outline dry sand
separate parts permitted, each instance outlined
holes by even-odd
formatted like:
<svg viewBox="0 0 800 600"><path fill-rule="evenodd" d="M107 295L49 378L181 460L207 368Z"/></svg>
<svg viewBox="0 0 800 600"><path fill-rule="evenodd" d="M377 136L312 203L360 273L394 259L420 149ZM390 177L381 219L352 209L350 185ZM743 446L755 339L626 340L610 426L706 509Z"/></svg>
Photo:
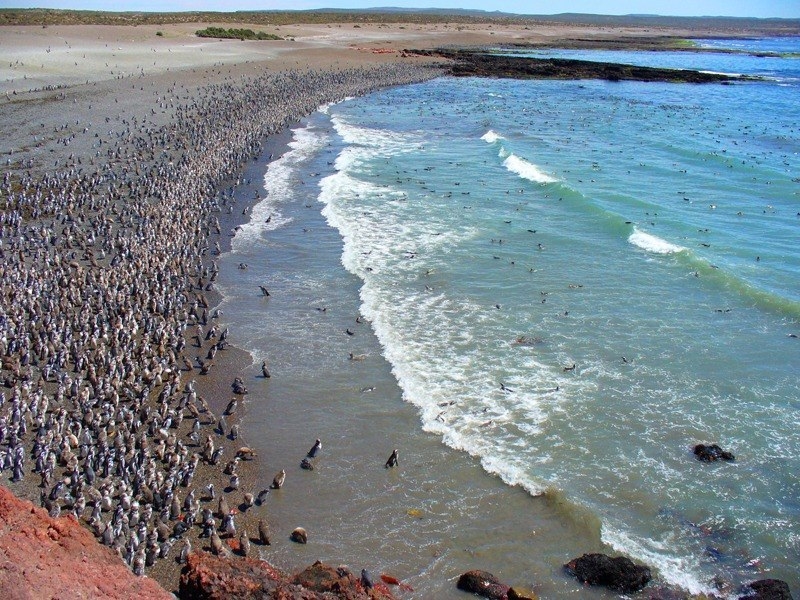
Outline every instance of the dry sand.
<svg viewBox="0 0 800 600"><path fill-rule="evenodd" d="M8 26L0 28L0 94L25 92L50 86L68 86L171 72L176 77L180 71L257 63L276 70L301 67L342 67L397 59L402 49L456 46L480 46L510 44L555 44L560 41L626 38L677 37L708 34L713 32L660 28L602 27L559 25L530 26L490 24L386 24L334 24L294 25L278 27L212 23L124 26ZM219 40L195 37L195 31L209 26L249 28L281 36L286 40L266 41Z"/></svg>

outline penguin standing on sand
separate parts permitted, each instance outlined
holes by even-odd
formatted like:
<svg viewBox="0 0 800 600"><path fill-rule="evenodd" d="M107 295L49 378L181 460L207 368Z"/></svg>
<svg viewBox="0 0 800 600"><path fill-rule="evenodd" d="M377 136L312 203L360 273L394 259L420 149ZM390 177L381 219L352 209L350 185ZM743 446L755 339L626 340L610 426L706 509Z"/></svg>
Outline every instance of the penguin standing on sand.
<svg viewBox="0 0 800 600"><path fill-rule="evenodd" d="M361 572L360 582L362 586L365 590L372 589L374 585L369 573L366 569L362 569Z"/></svg>

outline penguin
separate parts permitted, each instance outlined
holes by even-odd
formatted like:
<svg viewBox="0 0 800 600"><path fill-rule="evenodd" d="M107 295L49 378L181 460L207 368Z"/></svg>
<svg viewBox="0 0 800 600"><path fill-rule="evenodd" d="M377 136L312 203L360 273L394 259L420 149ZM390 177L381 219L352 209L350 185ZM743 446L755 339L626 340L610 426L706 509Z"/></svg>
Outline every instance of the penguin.
<svg viewBox="0 0 800 600"><path fill-rule="evenodd" d="M389 468L394 467L398 465L398 450L394 449L389 458L385 464L385 468Z"/></svg>
<svg viewBox="0 0 800 600"><path fill-rule="evenodd" d="M280 489L283 485L285 481L286 476L286 472L282 469L274 478L272 484L272 489Z"/></svg>
<svg viewBox="0 0 800 600"><path fill-rule="evenodd" d="M310 450L308 451L307 456L309 458L315 458L319 451L321 450L322 444L320 439L316 439L315 443L314 444Z"/></svg>
<svg viewBox="0 0 800 600"><path fill-rule="evenodd" d="M259 520L258 525L258 534L259 540L262 545L270 545L270 541L269 530L268 526L264 520Z"/></svg>

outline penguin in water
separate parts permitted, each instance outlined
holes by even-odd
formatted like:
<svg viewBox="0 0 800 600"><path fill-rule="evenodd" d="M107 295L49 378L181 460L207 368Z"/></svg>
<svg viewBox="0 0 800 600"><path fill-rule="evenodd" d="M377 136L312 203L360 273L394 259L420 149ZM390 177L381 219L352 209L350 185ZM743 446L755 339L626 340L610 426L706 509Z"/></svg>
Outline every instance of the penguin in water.
<svg viewBox="0 0 800 600"><path fill-rule="evenodd" d="M322 444L320 439L316 439L314 444L307 454L307 458L315 458L320 450L321 450Z"/></svg>
<svg viewBox="0 0 800 600"><path fill-rule="evenodd" d="M274 478L272 484L272 489L280 489L283 485L285 481L286 476L286 472L282 469Z"/></svg>
<svg viewBox="0 0 800 600"><path fill-rule="evenodd" d="M389 468L394 467L398 465L398 450L394 449L389 458L385 464L385 468Z"/></svg>

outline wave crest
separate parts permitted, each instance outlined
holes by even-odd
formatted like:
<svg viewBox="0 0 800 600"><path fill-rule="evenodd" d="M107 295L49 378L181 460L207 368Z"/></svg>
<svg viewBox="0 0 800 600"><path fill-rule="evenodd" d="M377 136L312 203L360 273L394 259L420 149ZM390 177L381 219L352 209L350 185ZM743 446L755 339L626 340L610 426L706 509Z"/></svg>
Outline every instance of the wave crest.
<svg viewBox="0 0 800 600"><path fill-rule="evenodd" d="M494 143L505 138L501 135L492 130L488 130L480 139L490 144Z"/></svg>
<svg viewBox="0 0 800 600"><path fill-rule="evenodd" d="M681 252L687 250L684 247L676 245L656 236L634 229L633 233L628 237L628 242L650 253L666 255Z"/></svg>
<svg viewBox="0 0 800 600"><path fill-rule="evenodd" d="M524 159L519 157L514 154L510 154L504 161L503 164L509 171L514 173L523 178L536 183L540 183L544 184L557 182L557 179L545 173L536 165Z"/></svg>

